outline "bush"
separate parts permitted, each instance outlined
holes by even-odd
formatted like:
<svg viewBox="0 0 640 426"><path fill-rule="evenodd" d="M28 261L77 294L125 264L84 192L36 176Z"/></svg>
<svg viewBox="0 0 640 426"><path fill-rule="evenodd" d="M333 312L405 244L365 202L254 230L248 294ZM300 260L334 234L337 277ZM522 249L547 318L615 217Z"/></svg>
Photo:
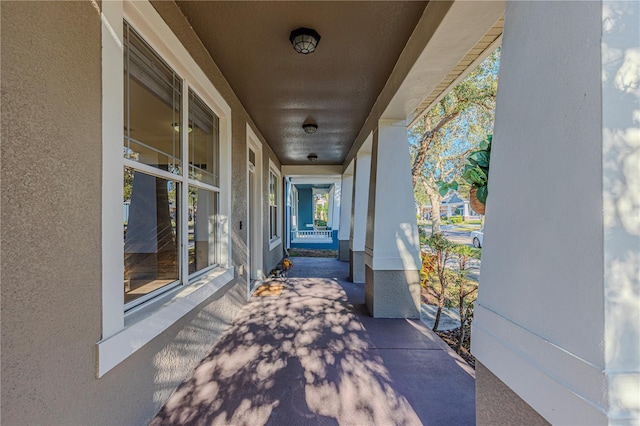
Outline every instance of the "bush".
<svg viewBox="0 0 640 426"><path fill-rule="evenodd" d="M452 224L456 224L464 222L462 216L452 216L451 219L450 218Z"/></svg>
<svg viewBox="0 0 640 426"><path fill-rule="evenodd" d="M327 226L327 221L323 220L315 220L314 223L315 221L315 226Z"/></svg>
<svg viewBox="0 0 640 426"><path fill-rule="evenodd" d="M422 245L426 244L426 242L429 236L426 226L419 226L418 229L419 233L419 237L420 245Z"/></svg>

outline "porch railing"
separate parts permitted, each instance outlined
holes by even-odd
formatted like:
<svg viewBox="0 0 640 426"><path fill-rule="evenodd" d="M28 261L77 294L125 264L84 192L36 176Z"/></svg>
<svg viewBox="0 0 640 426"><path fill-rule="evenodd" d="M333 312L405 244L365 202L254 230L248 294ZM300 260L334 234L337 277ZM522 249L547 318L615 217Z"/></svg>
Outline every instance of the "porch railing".
<svg viewBox="0 0 640 426"><path fill-rule="evenodd" d="M331 230L292 230L292 241L301 240L332 240L333 236Z"/></svg>

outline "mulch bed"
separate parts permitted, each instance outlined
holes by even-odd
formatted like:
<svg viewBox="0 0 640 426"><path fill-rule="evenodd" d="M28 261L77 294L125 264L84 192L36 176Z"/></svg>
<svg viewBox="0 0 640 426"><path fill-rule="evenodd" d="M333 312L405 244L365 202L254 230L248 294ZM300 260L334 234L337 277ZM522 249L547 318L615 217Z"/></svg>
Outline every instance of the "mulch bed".
<svg viewBox="0 0 640 426"><path fill-rule="evenodd" d="M452 330L446 331L437 331L436 334L455 351L456 351L457 346L460 339L460 327ZM471 366L475 369L475 358L470 352L470 327L467 327L465 334L465 339L462 346L460 356Z"/></svg>
<svg viewBox="0 0 640 426"><path fill-rule="evenodd" d="M437 331L436 334L455 351L457 347L460 335L460 327L447 331ZM470 351L470 337L471 333L470 326L467 326L465 334L465 340L461 349L461 353L459 355L471 366L475 369L475 358ZM421 302L424 303L435 305L437 304L437 298L431 289L421 288Z"/></svg>

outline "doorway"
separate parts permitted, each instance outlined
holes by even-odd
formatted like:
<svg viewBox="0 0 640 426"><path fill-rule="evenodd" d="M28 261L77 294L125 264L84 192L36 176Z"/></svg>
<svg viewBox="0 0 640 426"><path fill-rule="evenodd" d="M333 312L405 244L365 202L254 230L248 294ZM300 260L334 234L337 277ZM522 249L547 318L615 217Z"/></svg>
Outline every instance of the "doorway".
<svg viewBox="0 0 640 426"><path fill-rule="evenodd" d="M247 126L247 235L247 296L249 297L264 277L262 256L263 248L262 229L263 231L262 216L262 149L261 144L253 131Z"/></svg>

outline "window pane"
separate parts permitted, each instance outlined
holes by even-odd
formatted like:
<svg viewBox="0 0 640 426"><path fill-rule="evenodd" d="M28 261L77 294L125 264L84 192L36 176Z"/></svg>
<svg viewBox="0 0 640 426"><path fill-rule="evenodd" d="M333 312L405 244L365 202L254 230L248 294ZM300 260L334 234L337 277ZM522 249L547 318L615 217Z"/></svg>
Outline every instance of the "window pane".
<svg viewBox="0 0 640 426"><path fill-rule="evenodd" d="M277 237L277 207L273 206L270 206L270 238L272 239Z"/></svg>
<svg viewBox="0 0 640 426"><path fill-rule="evenodd" d="M207 183L215 186L219 186L218 170L219 122L218 118L196 94L189 90L189 178Z"/></svg>
<svg viewBox="0 0 640 426"><path fill-rule="evenodd" d="M171 172L180 173L180 152L181 100L182 80L125 22L124 35L124 157Z"/></svg>
<svg viewBox="0 0 640 426"><path fill-rule="evenodd" d="M276 195L276 179L275 175L271 172L270 171L269 180L269 204L272 205L276 205L277 200Z"/></svg>
<svg viewBox="0 0 640 426"><path fill-rule="evenodd" d="M193 274L217 263L216 252L217 212L217 193L198 188L193 186L189 186L188 230L189 248L189 274Z"/></svg>
<svg viewBox="0 0 640 426"><path fill-rule="evenodd" d="M124 291L125 303L129 302L174 282L179 279L179 261L177 235L178 186L175 182L124 168L124 206L123 210L124 238Z"/></svg>
<svg viewBox="0 0 640 426"><path fill-rule="evenodd" d="M270 171L269 176L269 205L270 235L270 239L278 238L278 191L277 178L275 174Z"/></svg>

